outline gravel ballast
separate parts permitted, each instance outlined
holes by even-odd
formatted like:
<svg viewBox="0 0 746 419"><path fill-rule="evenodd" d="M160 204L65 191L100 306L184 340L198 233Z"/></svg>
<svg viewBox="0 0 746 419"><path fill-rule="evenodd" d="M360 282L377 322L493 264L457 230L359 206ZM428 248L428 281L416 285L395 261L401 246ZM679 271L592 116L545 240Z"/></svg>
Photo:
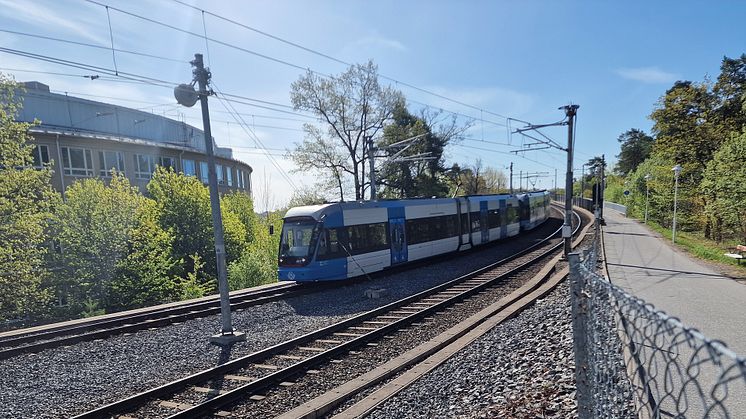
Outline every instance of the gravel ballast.
<svg viewBox="0 0 746 419"><path fill-rule="evenodd" d="M396 300L469 272L514 253L516 248L536 240L530 237L520 237L454 258L409 270L398 271L366 282L254 307L234 313L234 326L247 334L247 342L234 345L229 352L208 343L207 337L219 330L219 316L213 316L155 329L52 349L35 354L27 354L0 361L0 416L46 418L71 416L134 394L298 336ZM363 298L364 291L372 286L387 290L381 299ZM554 217L532 236L557 227L560 222Z"/></svg>
<svg viewBox="0 0 746 419"><path fill-rule="evenodd" d="M562 418L576 416L573 352L569 293L566 280L546 297L516 317L503 323L401 392L372 412L369 418L412 418L457 417L465 418L522 417Z"/></svg>

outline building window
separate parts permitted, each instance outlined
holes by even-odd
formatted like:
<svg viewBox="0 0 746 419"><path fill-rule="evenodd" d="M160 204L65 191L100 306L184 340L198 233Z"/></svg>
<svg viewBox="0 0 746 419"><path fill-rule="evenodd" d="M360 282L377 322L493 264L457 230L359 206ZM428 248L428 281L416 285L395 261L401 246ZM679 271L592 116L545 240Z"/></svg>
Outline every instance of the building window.
<svg viewBox="0 0 746 419"><path fill-rule="evenodd" d="M243 189L243 182L242 171L239 169L237 169L236 172L236 179L237 187L241 189Z"/></svg>
<svg viewBox="0 0 746 419"><path fill-rule="evenodd" d="M48 146L44 145L35 145L33 151L33 166L36 168L43 168L45 164L49 164L50 162L49 155Z"/></svg>
<svg viewBox="0 0 746 419"><path fill-rule="evenodd" d="M123 153L119 152L105 151L99 151L99 170L100 168L99 176L104 177L109 177L111 174L111 170L114 169L122 174L124 171L124 160Z"/></svg>
<svg viewBox="0 0 746 419"><path fill-rule="evenodd" d="M225 184L224 177L223 165L217 165L216 163L216 170L218 185L222 185Z"/></svg>
<svg viewBox="0 0 746 419"><path fill-rule="evenodd" d="M226 167L226 179L227 185L232 187L233 185L233 171L232 167Z"/></svg>
<svg viewBox="0 0 746 419"><path fill-rule="evenodd" d="M135 177L139 179L150 179L155 169L155 161L154 157L150 155L146 155L137 154L134 155L135 171Z"/></svg>
<svg viewBox="0 0 746 419"><path fill-rule="evenodd" d="M77 148L61 147L63 162L64 174L75 176L93 176L92 154L90 149Z"/></svg>
<svg viewBox="0 0 746 419"><path fill-rule="evenodd" d="M208 166L207 162L199 162L200 164L200 180L204 183L209 183Z"/></svg>
<svg viewBox="0 0 746 419"><path fill-rule="evenodd" d="M176 170L175 159L172 157L168 157L163 156L159 157L159 164L160 166L168 169L169 168Z"/></svg>
<svg viewBox="0 0 746 419"><path fill-rule="evenodd" d="M183 169L183 173L188 176L196 176L196 172L195 161L193 160L185 159L182 161Z"/></svg>

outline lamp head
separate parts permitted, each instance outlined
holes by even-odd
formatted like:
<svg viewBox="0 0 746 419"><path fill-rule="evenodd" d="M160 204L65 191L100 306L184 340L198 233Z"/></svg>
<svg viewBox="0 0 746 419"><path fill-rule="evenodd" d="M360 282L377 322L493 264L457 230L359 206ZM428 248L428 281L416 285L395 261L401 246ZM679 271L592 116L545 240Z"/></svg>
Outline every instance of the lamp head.
<svg viewBox="0 0 746 419"><path fill-rule="evenodd" d="M678 176L682 170L682 168L681 166L677 164L670 170L674 171L675 175L675 176L679 177Z"/></svg>
<svg viewBox="0 0 746 419"><path fill-rule="evenodd" d="M198 95L194 88L191 84L180 84L174 88L174 96L178 103L184 106L188 107L192 107L196 103L198 99Z"/></svg>

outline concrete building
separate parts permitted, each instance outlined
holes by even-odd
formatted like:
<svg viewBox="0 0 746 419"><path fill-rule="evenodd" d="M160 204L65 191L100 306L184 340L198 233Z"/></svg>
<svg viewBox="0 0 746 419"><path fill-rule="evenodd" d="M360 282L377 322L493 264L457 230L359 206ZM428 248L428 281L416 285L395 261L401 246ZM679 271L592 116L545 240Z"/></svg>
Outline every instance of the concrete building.
<svg viewBox="0 0 746 419"><path fill-rule="evenodd" d="M88 177L109 178L112 169L123 172L133 185L138 186L143 192L156 166L172 167L178 172L197 177L207 185L208 169L203 131L182 122L138 110L51 92L48 86L38 82L25 82L25 92L19 92L23 106L16 120L27 122L40 121L39 125L29 129L35 140L34 165L38 167L50 162L54 171L53 186L64 193L65 188L78 179ZM251 166L233 158L231 149L216 146L213 141L219 187L221 193L237 190L251 194Z"/></svg>

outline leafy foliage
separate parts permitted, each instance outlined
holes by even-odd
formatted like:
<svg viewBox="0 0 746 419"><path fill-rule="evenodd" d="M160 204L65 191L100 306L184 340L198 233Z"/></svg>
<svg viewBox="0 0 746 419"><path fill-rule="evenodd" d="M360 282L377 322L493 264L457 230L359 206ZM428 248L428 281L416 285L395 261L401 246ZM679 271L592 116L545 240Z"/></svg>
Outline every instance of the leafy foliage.
<svg viewBox="0 0 746 419"><path fill-rule="evenodd" d="M746 243L746 164L746 131L740 135L734 135L721 146L707 166L701 186L702 193L709 196L706 212L714 221L714 237L720 242L728 232L732 232L732 237L738 239L742 243Z"/></svg>
<svg viewBox="0 0 746 419"><path fill-rule="evenodd" d="M313 112L326 124L326 130L309 124L305 124L306 138L290 155L300 170L314 170L323 176L330 177L328 184L336 185L341 201L345 199L345 178L351 178L355 200L362 200L368 184L365 180L369 150L366 144L366 139L375 137L384 127L384 123L390 119L397 105L404 101L401 93L389 87L382 87L378 82L377 67L371 61L364 65L353 65L345 72L332 78L323 78L309 71L291 85L291 99L295 109Z"/></svg>
<svg viewBox="0 0 746 419"><path fill-rule="evenodd" d="M31 167L33 163L31 138L28 132L30 124L14 122L14 118L19 108L14 96L17 85L11 80L0 74L0 319L12 319L37 315L44 310L50 296L42 283L50 278L45 263L45 257L48 248L44 246L49 222L59 198L50 185L51 171L47 166L39 171Z"/></svg>
<svg viewBox="0 0 746 419"><path fill-rule="evenodd" d="M159 225L174 237L172 248L174 258L185 261L184 271L179 276L184 276L188 272L196 272L201 285L209 286L211 291L215 290L217 270L209 192L207 187L194 177L175 173L173 170L158 167L147 187L156 204ZM244 206L235 198L230 198L221 205L224 231L224 240L226 248L226 260L228 264L240 256L247 243L248 231L237 214L229 210L224 206ZM203 269L196 269L192 255L197 255L204 264Z"/></svg>
<svg viewBox="0 0 746 419"><path fill-rule="evenodd" d="M383 137L378 144L378 148L385 150L391 160L391 162L378 169L377 178L379 183L384 186L381 196L392 198L443 196L448 193L448 169L444 164L444 150L449 143L459 139L468 126L458 126L454 117L443 121L440 112L423 111L419 116L412 115L402 103L396 105L393 115L393 122L385 127Z"/></svg>
<svg viewBox="0 0 746 419"><path fill-rule="evenodd" d="M617 173L623 176L635 170L650 154L654 142L654 138L648 135L644 131L637 129L630 129L619 136L618 140L621 144L621 152L617 155L618 161L615 169Z"/></svg>
<svg viewBox="0 0 746 419"><path fill-rule="evenodd" d="M182 269L183 260L175 260L172 255L171 248L174 238L158 224L155 202L149 199L143 199L135 214L135 224L131 232L127 255L117 263L114 278L111 284L111 295L109 309L118 310L139 307L174 301L195 296L193 292L188 292L187 282L177 275ZM200 290L196 296L202 296L206 290Z"/></svg>
<svg viewBox="0 0 746 419"><path fill-rule="evenodd" d="M62 280L55 289L56 295L74 310L87 302L89 311L95 301L102 308L113 304L109 292L117 263L127 255L132 231L135 227L136 219L135 215L144 198L134 186L121 174L114 173L108 187L102 179L95 178L78 180L66 189L66 201L59 208L55 220L61 253L58 257L62 270L60 274Z"/></svg>

